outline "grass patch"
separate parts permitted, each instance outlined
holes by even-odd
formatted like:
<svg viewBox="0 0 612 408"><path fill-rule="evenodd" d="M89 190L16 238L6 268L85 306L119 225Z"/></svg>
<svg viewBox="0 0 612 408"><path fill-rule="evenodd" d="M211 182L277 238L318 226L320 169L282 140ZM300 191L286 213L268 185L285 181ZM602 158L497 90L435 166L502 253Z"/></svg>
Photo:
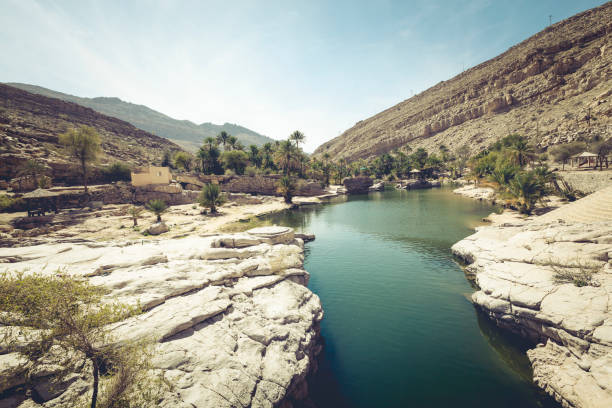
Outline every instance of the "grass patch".
<svg viewBox="0 0 612 408"><path fill-rule="evenodd" d="M593 276L598 270L598 268L593 266L582 263L579 263L577 267L571 268L562 268L557 266L551 265L554 271L554 275L553 278L556 283L573 283L576 287L597 286L593 280Z"/></svg>

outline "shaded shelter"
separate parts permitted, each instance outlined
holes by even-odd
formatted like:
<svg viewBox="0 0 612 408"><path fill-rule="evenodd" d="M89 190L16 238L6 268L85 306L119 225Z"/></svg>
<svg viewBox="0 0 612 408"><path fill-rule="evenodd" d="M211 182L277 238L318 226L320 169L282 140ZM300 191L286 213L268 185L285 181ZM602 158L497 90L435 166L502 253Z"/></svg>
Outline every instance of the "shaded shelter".
<svg viewBox="0 0 612 408"><path fill-rule="evenodd" d="M31 192L24 194L21 198L25 201L28 217L45 215L46 212L58 212L58 208L57 201L60 194L49 190L39 188Z"/></svg>

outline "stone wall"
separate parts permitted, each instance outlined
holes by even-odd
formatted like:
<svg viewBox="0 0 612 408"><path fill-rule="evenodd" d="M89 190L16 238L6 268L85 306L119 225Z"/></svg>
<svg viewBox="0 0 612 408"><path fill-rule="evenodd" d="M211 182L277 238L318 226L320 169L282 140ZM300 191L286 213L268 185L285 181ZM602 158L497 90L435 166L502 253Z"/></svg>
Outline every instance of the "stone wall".
<svg viewBox="0 0 612 408"><path fill-rule="evenodd" d="M587 194L600 190L611 185L612 185L612 171L602 170L604 171L598 171L565 171L559 172L559 175L573 188Z"/></svg>

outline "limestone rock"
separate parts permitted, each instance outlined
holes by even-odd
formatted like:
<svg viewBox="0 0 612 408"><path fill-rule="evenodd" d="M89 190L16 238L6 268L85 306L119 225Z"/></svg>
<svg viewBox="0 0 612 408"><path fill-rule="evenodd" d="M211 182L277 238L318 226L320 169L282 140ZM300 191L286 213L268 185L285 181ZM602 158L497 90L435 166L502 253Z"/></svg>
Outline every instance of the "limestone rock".
<svg viewBox="0 0 612 408"><path fill-rule="evenodd" d="M528 352L534 370L534 381L566 407L585 408L612 407L612 310L609 303L612 298L612 243L605 238L612 235L612 221L585 223L553 222L546 215L529 221L517 221L513 225L480 227L476 233L455 244L452 248L454 254L470 264L467 269L480 289L471 296L474 304L483 310L501 326L541 344ZM571 276L589 275L585 283L573 284ZM589 202L588 197L575 203ZM564 280L560 280L560 273L564 273Z"/></svg>
<svg viewBox="0 0 612 408"><path fill-rule="evenodd" d="M155 223L148 227L146 231L151 235L159 235L168 231L169 231L169 228L166 223L162 222L157 222L159 223Z"/></svg>
<svg viewBox="0 0 612 408"><path fill-rule="evenodd" d="M185 238L155 242L123 243L51 243L34 247L7 248L0 251L0 271L17 269L50 274L60 268L67 273L85 277L92 283L109 289L104 301L140 304L146 312L115 324L112 328L114 336L119 341L147 338L155 341L154 366L174 388L174 392L165 394L160 407L267 407L278 406L288 399L303 396L305 376L313 369L313 362L320 349L318 342L319 321L324 317L319 298L304 286L308 280L308 274L303 268L303 247L290 228L268 227L243 234ZM87 367L56 388L41 380L36 386L50 399L45 406L68 408L75 398L87 391L91 383ZM0 400L0 404L18 404L25 400L22 406L39 406L23 395L15 394ZM16 356L0 354L0 364L14 362ZM21 383L24 379L14 378L13 384ZM12 263L1 263L9 258Z"/></svg>
<svg viewBox="0 0 612 408"><path fill-rule="evenodd" d="M359 177L346 178L343 180L343 184L348 194L363 194L368 192L370 186L374 183L370 177L361 176Z"/></svg>

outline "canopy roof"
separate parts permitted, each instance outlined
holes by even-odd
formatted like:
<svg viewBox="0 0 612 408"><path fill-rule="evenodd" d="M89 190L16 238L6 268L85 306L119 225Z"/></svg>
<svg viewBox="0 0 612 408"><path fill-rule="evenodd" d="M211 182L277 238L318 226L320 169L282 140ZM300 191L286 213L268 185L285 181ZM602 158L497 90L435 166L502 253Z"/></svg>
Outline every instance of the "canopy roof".
<svg viewBox="0 0 612 408"><path fill-rule="evenodd" d="M598 157L598 155L593 153L587 152L585 150L585 152L573 156L571 156L575 158L590 157Z"/></svg>
<svg viewBox="0 0 612 408"><path fill-rule="evenodd" d="M417 169L414 169L409 172L413 173L419 173L421 172Z"/></svg>
<svg viewBox="0 0 612 408"><path fill-rule="evenodd" d="M60 195L59 193L50 191L45 189L38 188L38 189L23 195L23 198L35 198L54 197Z"/></svg>

